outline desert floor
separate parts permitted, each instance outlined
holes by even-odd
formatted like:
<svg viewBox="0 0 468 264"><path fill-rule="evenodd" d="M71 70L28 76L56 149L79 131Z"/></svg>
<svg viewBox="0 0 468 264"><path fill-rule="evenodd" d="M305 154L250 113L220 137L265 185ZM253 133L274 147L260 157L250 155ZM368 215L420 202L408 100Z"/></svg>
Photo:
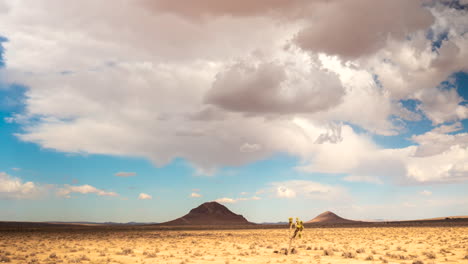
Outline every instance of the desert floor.
<svg viewBox="0 0 468 264"><path fill-rule="evenodd" d="M298 253L286 255L273 252L288 247L288 230L284 229L263 230L179 231L112 231L36 232L0 232L0 262L19 263L176 263L331 263L468 263L468 227L409 227L405 228L323 228L305 229L303 238L294 242Z"/></svg>

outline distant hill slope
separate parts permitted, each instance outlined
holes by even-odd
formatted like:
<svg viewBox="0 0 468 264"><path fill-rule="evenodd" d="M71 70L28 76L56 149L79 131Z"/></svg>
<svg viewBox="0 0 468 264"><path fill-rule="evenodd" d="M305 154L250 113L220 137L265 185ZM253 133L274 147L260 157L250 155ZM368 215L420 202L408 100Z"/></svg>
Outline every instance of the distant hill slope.
<svg viewBox="0 0 468 264"><path fill-rule="evenodd" d="M361 221L356 221L343 218L330 211L327 211L319 215L311 220L310 220L305 223L330 223L334 224L343 223L357 223Z"/></svg>
<svg viewBox="0 0 468 264"><path fill-rule="evenodd" d="M253 224L248 221L241 215L236 214L231 211L223 205L216 202L206 202L196 208L192 209L189 213L184 216L168 222L162 223L160 225L244 225Z"/></svg>
<svg viewBox="0 0 468 264"><path fill-rule="evenodd" d="M445 220L462 219L468 219L468 216L449 216L445 217L440 217L424 219L412 220L408 220L411 221L430 221L441 220ZM408 221L407 219L406 221Z"/></svg>

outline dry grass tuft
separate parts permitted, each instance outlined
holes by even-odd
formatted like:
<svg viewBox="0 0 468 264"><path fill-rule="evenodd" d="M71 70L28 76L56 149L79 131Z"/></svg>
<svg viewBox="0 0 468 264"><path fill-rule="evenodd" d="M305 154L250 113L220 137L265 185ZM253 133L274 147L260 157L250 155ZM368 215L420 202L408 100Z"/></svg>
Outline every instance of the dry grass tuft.
<svg viewBox="0 0 468 264"><path fill-rule="evenodd" d="M342 255L344 258L354 258L356 257L356 253L349 251L345 252L343 252Z"/></svg>

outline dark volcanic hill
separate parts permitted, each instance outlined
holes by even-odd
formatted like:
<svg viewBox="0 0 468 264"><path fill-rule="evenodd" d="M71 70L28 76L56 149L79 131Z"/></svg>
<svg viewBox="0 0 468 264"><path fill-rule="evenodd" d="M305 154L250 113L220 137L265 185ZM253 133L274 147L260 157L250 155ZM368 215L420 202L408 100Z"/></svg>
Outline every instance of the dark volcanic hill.
<svg viewBox="0 0 468 264"><path fill-rule="evenodd" d="M306 222L307 223L330 223L334 224L343 223L356 223L360 221L348 220L350 219L345 219L337 215L332 212L328 211L325 212L319 215L311 220Z"/></svg>
<svg viewBox="0 0 468 264"><path fill-rule="evenodd" d="M196 208L192 209L189 213L184 216L168 222L163 223L160 225L242 225L251 224L241 215L236 214L231 211L223 205L216 202L206 202Z"/></svg>

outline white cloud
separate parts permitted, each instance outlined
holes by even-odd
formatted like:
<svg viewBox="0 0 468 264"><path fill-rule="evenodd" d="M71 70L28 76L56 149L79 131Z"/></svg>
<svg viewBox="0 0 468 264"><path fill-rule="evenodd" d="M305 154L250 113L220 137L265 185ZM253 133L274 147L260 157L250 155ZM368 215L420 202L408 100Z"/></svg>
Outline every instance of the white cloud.
<svg viewBox="0 0 468 264"><path fill-rule="evenodd" d="M448 125L442 125L433 129L432 132L436 133L443 134L449 133L456 132L463 129L463 124L462 126L461 122L455 122L455 123Z"/></svg>
<svg viewBox="0 0 468 264"><path fill-rule="evenodd" d="M342 199L348 196L346 189L342 187L323 184L311 181L301 180L289 180L291 181L277 182L273 182L269 184L271 187L270 191L278 198L302 198L318 200L333 200Z"/></svg>
<svg viewBox="0 0 468 264"><path fill-rule="evenodd" d="M259 63L257 58L249 58L248 62L239 62L218 73L211 89L206 94L205 101L209 103L230 111L257 114L265 114L277 113L281 114L294 113L312 113L325 110L340 103L344 93L344 89L336 74L322 70L304 53L293 51L284 53L283 63L271 62L263 62L261 57Z"/></svg>
<svg viewBox="0 0 468 264"><path fill-rule="evenodd" d="M220 203L235 203L238 201L235 199L225 197L221 198L219 198L213 201Z"/></svg>
<svg viewBox="0 0 468 264"><path fill-rule="evenodd" d="M192 192L190 196L190 197L194 198L198 198L203 196L202 195L198 193L194 192Z"/></svg>
<svg viewBox="0 0 468 264"><path fill-rule="evenodd" d="M276 189L276 195L281 198L292 198L296 197L296 192L293 190L284 186L278 186Z"/></svg>
<svg viewBox="0 0 468 264"><path fill-rule="evenodd" d="M425 196L431 196L432 194L432 192L427 190L423 190L425 191L422 191L419 193Z"/></svg>
<svg viewBox="0 0 468 264"><path fill-rule="evenodd" d="M248 197L232 198L222 197L224 198L219 198L213 201L215 201L221 203L237 203L239 201L247 201L252 200L256 201L257 200L261 200L261 197L255 196L251 196L253 197Z"/></svg>
<svg viewBox="0 0 468 264"><path fill-rule="evenodd" d="M13 123L15 120L15 118L11 117L5 117L4 120L6 123Z"/></svg>
<svg viewBox="0 0 468 264"><path fill-rule="evenodd" d="M152 198L152 196L148 194L144 193L140 193L138 197L138 199L143 200L151 200Z"/></svg>
<svg viewBox="0 0 468 264"><path fill-rule="evenodd" d="M135 176L138 174L135 172L119 172L115 173L115 176L120 177L130 177Z"/></svg>
<svg viewBox="0 0 468 264"><path fill-rule="evenodd" d="M43 188L32 182L24 182L19 178L11 176L4 172L0 172L0 199L34 199L40 197L44 192Z"/></svg>
<svg viewBox="0 0 468 264"><path fill-rule="evenodd" d="M74 186L66 184L64 187L60 188L56 192L58 196L67 198L71 198L71 193L89 194L91 193L96 194L99 196L109 196L114 197L118 196L118 194L114 192L108 192L104 190L98 189L96 187L89 185L85 184L87 185Z"/></svg>

